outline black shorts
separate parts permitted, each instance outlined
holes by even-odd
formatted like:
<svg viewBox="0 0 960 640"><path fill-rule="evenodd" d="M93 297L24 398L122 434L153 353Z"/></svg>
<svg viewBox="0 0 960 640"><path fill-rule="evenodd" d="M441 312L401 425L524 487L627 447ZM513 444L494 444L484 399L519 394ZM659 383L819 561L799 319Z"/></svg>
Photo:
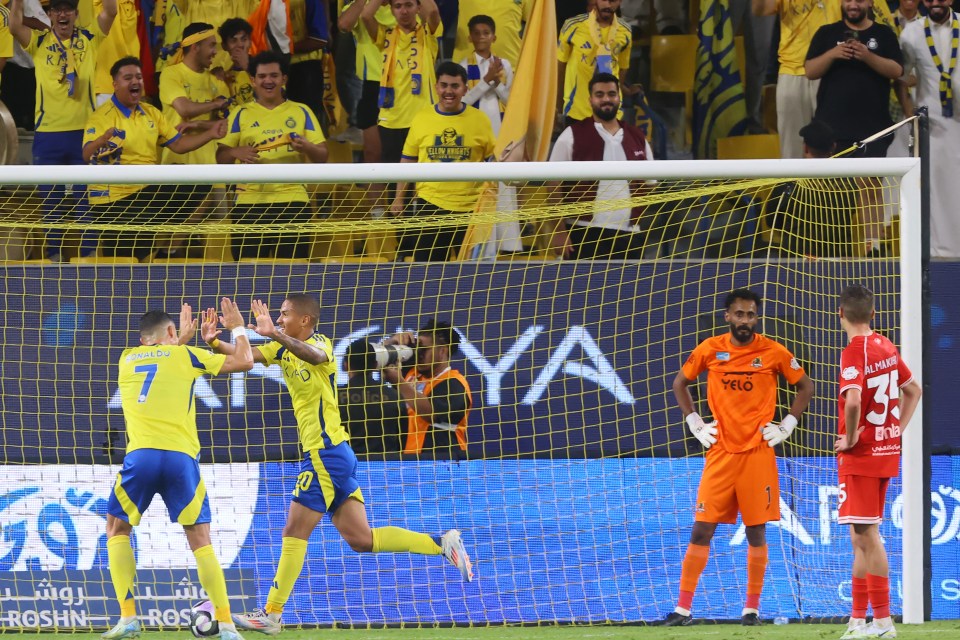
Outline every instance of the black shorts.
<svg viewBox="0 0 960 640"><path fill-rule="evenodd" d="M367 80L363 82L361 96L356 108L356 126L360 129L366 129L377 125L379 116L379 102L380 82Z"/></svg>
<svg viewBox="0 0 960 640"><path fill-rule="evenodd" d="M410 128L398 129L392 129L379 126L379 130L381 142L381 162L386 163L400 163L402 155L402 150Z"/></svg>
<svg viewBox="0 0 960 640"><path fill-rule="evenodd" d="M452 251L454 256L461 250L466 231L466 226L446 226L448 227L413 229L405 230L400 239L397 258L402 259L408 256L412 256L415 262L439 262L448 260ZM434 216L453 215L453 212L441 209L435 205L416 197L411 203L410 210L413 216Z"/></svg>
<svg viewBox="0 0 960 640"><path fill-rule="evenodd" d="M235 224L274 224L283 223L289 227L282 233L234 233L231 240L233 255L235 260L250 258L286 258L309 259L312 251L313 235L294 232L300 224L310 222L313 216L313 209L307 201L282 203L235 205L230 216Z"/></svg>
<svg viewBox="0 0 960 640"><path fill-rule="evenodd" d="M320 120L323 111L324 73L322 60L305 60L290 65L287 86L287 96L290 100L306 104Z"/></svg>
<svg viewBox="0 0 960 640"><path fill-rule="evenodd" d="M120 230L106 230L101 233L100 245L103 255L107 257L134 257L140 260L150 255L158 248L155 243L155 233L149 231L145 225L170 222L170 209L164 206L168 196L161 196L159 185L149 185L135 193L108 203L90 205L90 216L93 222L122 225L127 228Z"/></svg>

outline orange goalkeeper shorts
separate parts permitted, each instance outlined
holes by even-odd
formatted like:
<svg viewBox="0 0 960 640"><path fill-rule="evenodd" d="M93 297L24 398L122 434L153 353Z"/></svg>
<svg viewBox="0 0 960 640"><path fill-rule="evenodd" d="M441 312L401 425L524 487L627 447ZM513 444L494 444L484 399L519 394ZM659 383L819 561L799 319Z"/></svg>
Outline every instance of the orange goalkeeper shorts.
<svg viewBox="0 0 960 640"><path fill-rule="evenodd" d="M755 526L780 519L778 475L774 450L765 443L751 450L741 453L729 453L715 446L708 451L697 495L695 521L714 523L735 523L739 511L746 526Z"/></svg>

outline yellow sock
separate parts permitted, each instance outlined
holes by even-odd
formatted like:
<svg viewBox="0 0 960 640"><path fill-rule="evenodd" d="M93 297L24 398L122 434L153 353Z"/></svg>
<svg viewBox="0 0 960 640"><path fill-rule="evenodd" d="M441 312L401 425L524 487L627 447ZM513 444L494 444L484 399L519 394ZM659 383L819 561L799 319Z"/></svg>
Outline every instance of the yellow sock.
<svg viewBox="0 0 960 640"><path fill-rule="evenodd" d="M442 555L442 549L429 535L415 532L397 527L388 526L372 529L373 539L373 553L392 552L407 552L425 555Z"/></svg>
<svg viewBox="0 0 960 640"><path fill-rule="evenodd" d="M214 607L217 621L223 623L232 623L230 608L224 574L211 544L193 551L197 564L197 571L201 585L208 595Z"/></svg>
<svg viewBox="0 0 960 640"><path fill-rule="evenodd" d="M132 590L134 586L136 575L136 568L135 559L129 536L118 535L109 538L107 542L108 560L111 576L116 595L120 604L121 618L136 616L136 604Z"/></svg>
<svg viewBox="0 0 960 640"><path fill-rule="evenodd" d="M272 586L269 592L265 609L266 613L282 613L284 607L303 568L307 547L307 540L291 537L283 537L280 559Z"/></svg>

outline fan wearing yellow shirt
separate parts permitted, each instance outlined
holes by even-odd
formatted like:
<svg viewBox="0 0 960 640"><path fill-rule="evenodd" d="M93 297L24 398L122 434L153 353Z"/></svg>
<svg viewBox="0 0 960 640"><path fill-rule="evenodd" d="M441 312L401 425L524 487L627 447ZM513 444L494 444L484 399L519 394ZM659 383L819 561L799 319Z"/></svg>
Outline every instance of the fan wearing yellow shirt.
<svg viewBox="0 0 960 640"><path fill-rule="evenodd" d="M305 104L318 116L323 113L324 73L322 58L324 54L323 50L330 40L329 19L325 3L320 0L288 0L291 27L294 41L290 63L287 90L290 99Z"/></svg>
<svg viewBox="0 0 960 640"><path fill-rule="evenodd" d="M285 99L283 91L287 78L288 67L283 55L267 50L251 59L249 69L253 79L256 101L236 108L229 117L228 132L218 148L216 156L219 163L272 163L285 164L305 162L325 163L328 153L324 137L316 117L307 105ZM275 183L237 185L237 200L232 212L233 221L240 224L293 224L309 222L313 215L309 196L303 184ZM306 238L296 234L272 235L242 233L232 236L233 257L238 260L251 257L309 258L310 244Z"/></svg>
<svg viewBox="0 0 960 640"><path fill-rule="evenodd" d="M369 0L361 12L361 20L368 34L380 47L382 58L382 72L380 80L378 121L381 144L381 162L399 163L407 133L415 115L423 108L436 103L434 66L438 50L438 39L444 33L436 0ZM376 19L376 14L382 4L388 3L396 22L396 27L385 27Z"/></svg>
<svg viewBox="0 0 960 640"><path fill-rule="evenodd" d="M225 132L225 123L221 120L198 135L182 136L155 107L141 101L144 87L140 61L132 56L117 61L111 70L114 80L114 94L108 102L97 108L88 120L83 137L83 159L85 163L100 164L144 165L157 164L160 146L180 154L192 151L215 139L222 138ZM163 212L166 204L156 185L116 185L90 185L88 191L93 219L129 224L165 223ZM152 254L155 249L153 239L142 233L121 233L108 239L105 233L101 248L105 256L132 256L142 259Z"/></svg>
<svg viewBox="0 0 960 640"><path fill-rule="evenodd" d="M631 27L617 15L622 0L596 0L595 7L588 13L573 17L566 21L561 28L558 45L558 86L563 89L558 95L558 122L566 118L567 127L574 122L592 117L590 99L589 82L597 73L609 73L619 78L622 94L633 95L639 92L639 87L628 84L626 78L632 45Z"/></svg>
<svg viewBox="0 0 960 640"><path fill-rule="evenodd" d="M141 54L137 25L139 12L138 0L93 0L94 11L100 13L108 2L115 2L117 7L115 24L108 34L107 31L99 48L97 64L94 79L94 88L98 106L108 100L112 91L112 78L109 71L116 61L127 56L140 58Z"/></svg>
<svg viewBox="0 0 960 640"><path fill-rule="evenodd" d="M326 512L334 526L351 549L359 553L405 552L426 555L443 555L458 568L466 581L473 580L472 567L458 531L453 528L437 538L396 527L370 528L357 476L358 464L340 417L336 387L337 368L331 340L316 331L321 305L312 295L292 294L284 299L275 325L266 304L257 299L251 304L256 323L247 326L272 342L252 349L254 362L280 365L292 403L304 456L295 484L282 538L282 548L276 573L264 608L246 616L233 616L238 628L273 635L280 633L282 613L304 564L308 539ZM200 336L219 353L234 353L234 345L219 341L215 319L205 315Z"/></svg>
<svg viewBox="0 0 960 640"><path fill-rule="evenodd" d="M459 0L458 22L453 60L463 60L475 50L471 41L469 22L474 16L481 15L489 16L497 26L497 38L492 47L493 55L510 63L511 68L517 69L522 42L521 36L525 23L529 20L535 0Z"/></svg>
<svg viewBox="0 0 960 640"><path fill-rule="evenodd" d="M338 27L342 34L352 33L356 46L356 59L355 66L356 74L362 83L361 95L356 107L356 125L362 132L364 155L364 163L375 163L381 161L381 145L378 127L380 82L383 68L383 60L379 47L360 20L361 13L367 5L375 2L379 5L373 16L379 27L390 28L397 25L390 7L375 0L357 0L346 5L338 21Z"/></svg>
<svg viewBox="0 0 960 640"><path fill-rule="evenodd" d="M249 22L241 18L231 18L223 23L218 30L222 49L228 53L231 59L231 67L224 73L224 80L229 89L232 104L241 105L250 103L255 100L253 84L247 69L249 65L251 41L253 29Z"/></svg>
<svg viewBox="0 0 960 640"><path fill-rule="evenodd" d="M2 72L7 60L14 55L13 38L10 28L10 16L9 9L5 6L0 5L0 72Z"/></svg>
<svg viewBox="0 0 960 640"><path fill-rule="evenodd" d="M35 31L24 24L22 0L12 0L10 7L10 31L34 62L36 79L35 129L32 152L34 165L70 165L83 164L81 153L84 126L95 107L93 83L99 47L105 34L111 30L117 10L116 0L108 0L88 31L76 27L78 0L53 0L47 7L51 28L46 31ZM43 220L48 223L65 220L86 221L88 205L82 184L75 187L78 198L68 197L62 185L39 185ZM63 229L49 229L46 239L47 257L58 261L61 257ZM96 244L92 234L84 234L81 250L85 254L95 250Z"/></svg>
<svg viewBox="0 0 960 640"><path fill-rule="evenodd" d="M440 100L435 106L426 108L415 116L403 149L402 163L422 162L439 163L462 162L480 162L492 160L496 141L489 118L481 111L464 103L463 99L467 91L467 72L461 65L448 61L438 64L436 90ZM441 216L473 211L480 195L481 183L471 182L421 182L416 184L416 195L412 207L414 216ZM412 255L415 261L444 261L462 244L466 226L450 226L433 229L418 229L412 234L404 234L400 242L399 255ZM403 213L408 183L400 182L390 212L397 216Z"/></svg>
<svg viewBox="0 0 960 640"><path fill-rule="evenodd" d="M140 345L124 350L120 357L118 380L128 443L123 463L109 498L107 510L107 551L111 578L120 606L120 621L100 638L104 640L120 640L137 637L142 633L134 596L136 563L130 540L132 531L157 494L161 496L172 522L181 524L196 560L199 579L213 604L222 640L243 640L232 622L225 578L211 542L210 532L211 510L198 462L200 447L197 433L194 388L196 379L206 374L214 375L248 371L253 368L253 357L239 309L230 299L221 299L222 324L233 333L234 347L230 355L221 355L186 345L196 333L197 323L188 304L181 307L179 336L172 317L163 311L149 311L140 318Z"/></svg>

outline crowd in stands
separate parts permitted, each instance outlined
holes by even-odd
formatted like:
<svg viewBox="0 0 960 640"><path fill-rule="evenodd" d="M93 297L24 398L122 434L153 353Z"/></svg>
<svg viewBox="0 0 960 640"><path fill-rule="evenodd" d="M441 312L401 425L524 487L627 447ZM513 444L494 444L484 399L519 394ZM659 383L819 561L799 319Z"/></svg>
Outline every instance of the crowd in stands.
<svg viewBox="0 0 960 640"><path fill-rule="evenodd" d="M537 88L512 86L527 23L536 0L359 0L324 3L319 0L5 0L0 7L0 95L21 127L33 131L34 164L175 164L328 162L331 140L352 145L363 162L467 162L491 160L503 115L517 95ZM944 135L940 151L957 154L954 81L941 81L956 68L956 47L950 47L951 0L902 0L887 27L872 0L728 0L735 27L745 38L744 82L750 133L766 132L760 98L766 78L776 78L777 131L783 158L804 157L801 129L815 119L832 131L839 150L894 122L916 102L930 104ZM651 35L695 32L687 2L648 0L556 0L558 92L553 160L652 159L665 145L650 146L651 130L633 126L633 105L651 109L642 89L641 54ZM238 223L307 221L318 213L314 195L301 184L207 186L92 185L66 193L62 185L40 187L44 220L194 222L217 216ZM480 191L468 183L383 184L365 186L357 211L372 217L434 215L474 210ZM635 258L639 211L602 212L552 229L549 245L556 255L577 258ZM143 260L186 255L188 238L132 238L119 234L84 240L69 253L132 256ZM235 233L231 245L233 258L309 258L309 237ZM398 258L442 260L456 256L466 229L452 227L399 238ZM613 200L644 192L644 184L604 180L576 191L556 189L562 198ZM497 223L483 251L487 257L526 251L519 222ZM884 202L860 202L868 231L866 253L883 253ZM960 255L960 223L934 214L935 255ZM506 211L519 205L515 186L500 184L495 206ZM45 241L45 258L65 259L61 235L51 231ZM887 155L888 140L855 151L863 155ZM951 184L946 179L934 204L949 202ZM905 130L889 153L906 154ZM890 100L892 84L897 86L900 100ZM875 193L877 185L863 184L864 193Z"/></svg>

